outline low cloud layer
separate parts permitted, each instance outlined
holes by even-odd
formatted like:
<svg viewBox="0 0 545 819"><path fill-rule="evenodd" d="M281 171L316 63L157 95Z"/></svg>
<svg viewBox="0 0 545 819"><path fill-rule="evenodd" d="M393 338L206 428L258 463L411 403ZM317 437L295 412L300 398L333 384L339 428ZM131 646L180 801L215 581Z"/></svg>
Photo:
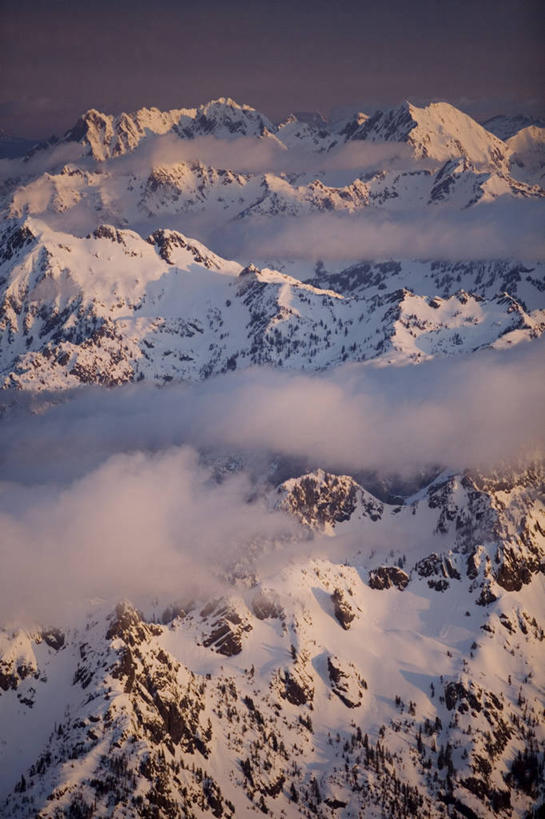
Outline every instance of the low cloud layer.
<svg viewBox="0 0 545 819"><path fill-rule="evenodd" d="M99 597L110 604L127 596L136 602L161 594L166 602L220 594L226 590L221 573L246 555L253 544L284 537L296 526L281 513L271 513L258 502L248 503L251 488L245 475L237 475L219 485L210 479L210 472L199 465L196 451L182 446L154 456L142 453L115 456L66 487L52 484L29 487L8 483L0 485L0 561L4 581L0 601L0 621L35 618L44 623L61 619Z"/></svg>
<svg viewBox="0 0 545 819"><path fill-rule="evenodd" d="M286 258L296 260L346 260L403 258L459 260L468 259L515 258L525 260L543 259L545 255L545 210L542 200L530 201L507 196L466 209L451 203L416 208L396 205L386 208L368 207L356 214L323 212L299 217L265 216L222 222L217 212L171 216L163 214L138 228L143 231L168 226L194 236L225 257L243 259ZM357 141L338 145L323 154L295 148L287 151L273 139L267 140L245 137L230 141L207 137L184 141L170 134L143 145L135 153L114 161L128 172L146 175L154 167L198 159L206 165L249 173L283 172L303 174L295 184L306 184L317 176L330 186L348 186L355 178L381 170L423 170L441 165L427 160L415 160L408 145L397 143L372 143ZM463 201L469 201L472 195L468 188Z"/></svg>
<svg viewBox="0 0 545 819"><path fill-rule="evenodd" d="M27 179L50 171L54 172L60 170L65 163L77 162L81 156L82 146L76 143L71 142L58 144L53 147L36 151L28 158L21 157L0 159L0 180L11 182L20 178Z"/></svg>
<svg viewBox="0 0 545 819"><path fill-rule="evenodd" d="M328 150L319 152L295 145L287 150L282 141L282 133L276 138L239 137L235 139L219 139L213 136L203 136L192 139L181 139L173 134L167 134L142 143L134 153L112 161L118 168L136 173L149 172L155 167L193 161L198 161L211 167L249 173L280 173L284 172L314 174L320 171L329 172L350 171L349 182L357 174L378 167L398 167L416 164L408 145L399 143L374 143L359 141L344 144L341 138L336 145L334 135L325 144ZM427 163L418 163L420 167Z"/></svg>
<svg viewBox="0 0 545 819"><path fill-rule="evenodd" d="M450 208L430 209L426 212L365 210L355 216L336 213L317 214L295 218L271 217L253 218L218 228L211 224L194 222L191 226L200 234L199 238L225 256L243 259L284 258L295 260L327 260L434 259L452 261L509 258L524 260L539 260L545 258L545 236L543 229L545 210L542 202L512 201L505 203L498 201L468 210Z"/></svg>
<svg viewBox="0 0 545 819"><path fill-rule="evenodd" d="M381 167L396 168L416 164L406 144L355 142L335 145L328 151L320 153L303 148L292 147L289 151L277 138L240 137L232 140L206 136L186 140L170 133L142 141L134 151L100 163L84 155L87 149L77 142L62 142L45 150L38 150L30 158L0 159L0 179L13 179L20 176L27 177L61 169L64 164L73 162L90 171L108 171L124 174L148 175L154 168L198 161L208 166L244 173L302 173L311 175L319 172L344 173L343 179L331 184L344 184L352 180L357 174ZM422 167L427 163L418 163Z"/></svg>
<svg viewBox="0 0 545 819"><path fill-rule="evenodd" d="M221 572L246 557L258 542L271 545L272 562L289 559L297 550L272 547L296 533L295 524L252 497L256 475L263 475L274 458L339 472L369 473L405 479L436 469L484 469L542 456L545 451L545 344L537 341L511 350L493 351L406 367L377 368L363 364L348 364L328 373L310 374L261 368L227 374L196 385L175 385L159 390L143 383L112 390L85 388L58 396L6 393L0 397L0 565L2 569L0 620L34 617L43 622L58 620L91 598L114 600L160 595L165 601L223 593ZM273 258L314 261L402 258L439 259L544 258L541 202L501 200L465 210L431 206L424 213L366 208L358 216L324 213L296 218L264 217L220 223L217 213L152 217L134 226L145 235L156 227L171 227L200 239L224 256L248 260ZM345 185L357 175L381 166L402 167L409 159L407 146L353 143L319 155L296 149L287 152L275 139L224 141L206 137L191 141L168 135L145 143L136 152L104 164L81 158L80 144L60 144L50 152L37 152L31 160L0 161L0 178L37 174L76 160L84 169L115 168L123 186L132 173L145 178L153 167L197 159L208 165L244 172L302 173L301 185L321 169L330 184ZM125 222L113 196L112 211L96 212L94 198L49 217L58 228L87 234L100 220ZM212 469L202 465L220 457L237 457L245 469L217 484ZM34 193L48 203L48 181Z"/></svg>
<svg viewBox="0 0 545 819"><path fill-rule="evenodd" d="M217 485L196 453L240 455L250 471L270 460L272 454L301 459L306 464L344 472L370 470L409 477L432 466L458 470L470 467L488 470L511 461L541 456L545 450L545 402L544 343L537 342L508 351L487 351L467 359L447 360L406 367L379 369L353 364L322 375L306 375L259 368L211 379L203 384L156 389L140 385L112 390L83 389L55 404L48 396L5 395L0 444L0 561L3 581L0 602L0 620L30 614L42 620L58 618L80 600L161 594L168 600L221 592L221 584L211 566L221 569L244 557L257 539L275 543L292 530L285 516L271 513L259 502L247 503L254 489L249 474L240 473Z"/></svg>
<svg viewBox="0 0 545 819"><path fill-rule="evenodd" d="M414 161L406 144L351 142L321 153L295 148L287 150L276 140L245 137L234 140L221 140L211 136L183 140L171 133L143 141L134 152L101 163L80 155L83 147L78 143L62 143L47 151L39 151L27 162L20 160L0 160L0 177L9 187L20 174L27 179L75 161L84 170L104 172L102 207L97 212L94 188L69 198L69 205L56 212L50 201L55 190L48 175L29 186L15 202L15 212L40 214L54 229L85 235L102 222L133 228L145 236L157 228L171 228L198 239L223 256L243 260L283 259L311 261L321 260L440 259L449 260L507 258L534 261L545 257L544 201L501 196L494 201L462 207L475 193L469 187L452 201L426 206L425 199L416 210L403 199L394 197L386 206L363 207L355 214L325 211L298 216L249 216L233 220L233 210L209 209L194 202L187 212L162 212L155 216L128 204L126 188L134 186L133 174L144 183L153 169L196 159L211 167L251 173L289 173L295 185L306 185L317 177L333 187L348 185L356 178L383 169L424 170L431 161ZM253 203L251 195L245 205Z"/></svg>
<svg viewBox="0 0 545 819"><path fill-rule="evenodd" d="M49 405L47 398L11 395L4 399L12 406L6 411L0 435L0 476L25 483L71 480L101 463L113 453L139 451L159 452L171 446L187 445L233 451L274 452L289 456L312 458L324 467L408 474L437 463L448 469L491 468L497 463L540 448L545 440L545 390L544 341L538 341L509 350L486 350L468 357L432 361L415 366L379 368L352 363L323 374L307 374L260 367L213 378L203 383L159 389L139 384L113 390L81 389L67 399ZM35 405L31 415L26 405Z"/></svg>

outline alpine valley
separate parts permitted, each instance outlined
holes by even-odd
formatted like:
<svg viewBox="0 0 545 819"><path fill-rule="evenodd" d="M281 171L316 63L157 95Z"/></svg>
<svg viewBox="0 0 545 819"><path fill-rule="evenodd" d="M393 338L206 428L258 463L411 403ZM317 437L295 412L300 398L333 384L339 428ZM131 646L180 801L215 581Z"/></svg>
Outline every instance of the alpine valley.
<svg viewBox="0 0 545 819"><path fill-rule="evenodd" d="M545 127L538 119L498 116L481 124L445 102L366 113L356 111L335 122L300 112L276 124L254 109L223 98L193 109L145 109L115 116L89 109L64 136L33 147L25 156L0 160L0 567L0 815L7 819L215 817L425 817L538 819L545 809L545 465L543 446L545 263L540 227L545 207Z"/></svg>

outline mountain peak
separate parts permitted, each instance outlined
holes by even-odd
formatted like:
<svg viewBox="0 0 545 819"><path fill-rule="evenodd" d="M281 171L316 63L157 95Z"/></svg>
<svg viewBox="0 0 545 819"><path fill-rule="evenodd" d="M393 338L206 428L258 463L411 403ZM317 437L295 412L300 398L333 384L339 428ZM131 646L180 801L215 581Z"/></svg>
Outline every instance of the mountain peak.
<svg viewBox="0 0 545 819"><path fill-rule="evenodd" d="M506 145L467 115L447 102L433 102L424 107L419 107L406 100L398 106L384 111L378 111L346 138L351 139L368 140L374 142L406 142L413 148L416 158L427 158L443 161L463 156L475 165L505 167L509 151Z"/></svg>
<svg viewBox="0 0 545 819"><path fill-rule="evenodd" d="M223 107L237 109L241 111L256 111L253 107L246 104L245 103L241 104L229 97L220 97L203 104L200 108L204 110L215 108Z"/></svg>
<svg viewBox="0 0 545 819"><path fill-rule="evenodd" d="M270 120L250 106L245 104L241 105L232 99L222 97L200 106L197 110L194 118L186 123L179 131L180 135L190 138L207 135L212 135L218 138L228 139L239 136L254 136L261 137L268 133L273 133L277 130Z"/></svg>

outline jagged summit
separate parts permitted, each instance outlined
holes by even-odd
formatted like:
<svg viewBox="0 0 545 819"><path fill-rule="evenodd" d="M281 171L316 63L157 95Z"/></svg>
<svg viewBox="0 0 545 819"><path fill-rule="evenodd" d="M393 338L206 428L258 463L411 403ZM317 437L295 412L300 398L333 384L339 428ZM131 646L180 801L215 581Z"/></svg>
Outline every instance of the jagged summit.
<svg viewBox="0 0 545 819"><path fill-rule="evenodd" d="M145 137L151 134L160 135L167 133L182 121L188 121L195 116L196 109L178 109L162 112L155 108L143 108L131 114L109 115L90 108L64 136L64 141L84 143L93 158L101 161L133 151Z"/></svg>
<svg viewBox="0 0 545 819"><path fill-rule="evenodd" d="M199 107L196 112L194 119L188 123L180 123L179 128L181 135L188 137L202 136L211 134L218 138L230 138L244 136L254 136L261 137L267 134L271 134L275 131L275 127L269 119L248 105L241 105L230 98L219 98Z"/></svg>
<svg viewBox="0 0 545 819"><path fill-rule="evenodd" d="M274 132L275 127L270 120L248 105L240 104L229 98L218 98L196 108L171 109L163 112L156 108L142 108L130 114L109 115L90 108L64 136L65 141L83 142L89 149L91 155L94 159L103 160L133 151L147 135L162 135L171 132L183 138L192 138L211 134L219 138L231 138L235 136L260 136Z"/></svg>
<svg viewBox="0 0 545 819"><path fill-rule="evenodd" d="M67 141L84 142L94 159L102 160L133 151L146 136L170 133L186 139L211 135L219 139L232 139L245 136L279 139L285 147L306 146L318 151L332 149L340 140L368 140L372 142L398 142L410 145L416 157L442 161L461 156L478 165L505 169L509 152L502 140L488 130L491 120L483 126L447 102L435 102L421 108L406 100L398 106L372 115L357 112L339 121L328 123L321 114L300 112L291 115L277 125L251 106L239 103L228 97L221 97L194 108L181 108L162 112L155 108L143 108L131 114L109 115L90 108L64 136ZM517 118L517 132L522 127L524 118Z"/></svg>
<svg viewBox="0 0 545 819"><path fill-rule="evenodd" d="M355 112L347 117L334 121L331 125L331 130L336 134L348 140L354 135L369 118L369 115L362 112Z"/></svg>
<svg viewBox="0 0 545 819"><path fill-rule="evenodd" d="M364 489L351 476L331 474L321 469L286 481L276 489L276 507L289 511L305 525L323 531L332 533L337 525L347 522L352 519L378 521L383 515L384 505Z"/></svg>
<svg viewBox="0 0 545 819"><path fill-rule="evenodd" d="M218 97L217 99L211 100L207 103L201 106L204 110L210 110L220 108L225 108L238 109L248 111L255 111L256 109L245 103L240 104L231 97Z"/></svg>
<svg viewBox="0 0 545 819"><path fill-rule="evenodd" d="M479 165L483 164L504 167L507 160L508 152L502 141L488 132L470 117L446 102L435 102L421 108L406 101L397 107L384 111L378 111L369 118L347 138L364 140L407 143L413 148L416 157L444 160L462 156Z"/></svg>
<svg viewBox="0 0 545 819"><path fill-rule="evenodd" d="M51 172L65 168L55 163L55 156L63 156L62 145L70 145L69 160L78 162L77 154L105 163L135 151L140 160L135 169L153 164L147 187L136 206L149 213L147 195L161 189L153 200L181 202L189 192L186 186L195 187L184 206L192 210L207 199L211 180L222 184L218 198L227 212L233 203L241 203L237 215L294 215L310 205L310 210L358 210L369 205L396 208L407 200L433 203L454 199L463 207L505 196L533 198L543 196L543 170L545 162L542 140L534 137L532 146L504 142L449 103L435 102L421 108L407 101L396 107L369 115L358 111L339 121L327 122L319 115L291 115L277 125L251 106L223 97L194 108L180 108L162 112L156 108L142 108L130 114L111 115L90 108L61 139L41 146L41 164L51 155ZM207 137L230 144L243 137L257 140L267 148L256 156L256 164L270 156L274 174L285 163L282 179L270 184L270 170L264 166L259 182L267 194L262 198L260 188L232 173L245 170L245 157L241 153L234 168L224 167L222 152L218 147L216 167L208 168L196 154L190 163L197 172L182 168L190 146L183 146L177 163L177 142ZM327 169L331 163L334 168L336 154L348 146L368 143L401 146L396 160L405 164L402 175L390 172L387 160L377 151L377 166L371 176L356 167L343 177ZM83 196L94 196L94 185L83 184L83 193L69 195L70 205L63 202L67 185L64 179L53 198L59 209L69 208ZM449 183L438 183L442 163L458 160L464 163ZM106 192L91 208L115 207L118 199ZM317 197L314 178L328 188L327 194ZM299 172L305 155L313 167L312 173ZM39 189L57 184L52 176L44 175ZM223 188L234 180L236 189L224 196ZM415 160L420 162L418 178L413 166ZM13 208L10 215L19 215L23 209ZM518 142L529 129L524 129L517 134ZM307 190L303 193L301 183L306 183Z"/></svg>

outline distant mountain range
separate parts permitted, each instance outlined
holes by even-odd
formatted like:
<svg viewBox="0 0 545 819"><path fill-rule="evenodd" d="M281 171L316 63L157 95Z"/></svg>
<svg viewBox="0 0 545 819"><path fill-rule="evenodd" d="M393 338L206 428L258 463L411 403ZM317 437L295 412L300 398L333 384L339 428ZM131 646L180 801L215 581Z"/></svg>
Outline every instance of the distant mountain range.
<svg viewBox="0 0 545 819"><path fill-rule="evenodd" d="M506 143L448 104L436 103L422 109L409 104L368 117L360 114L333 126L293 117L277 126L251 108L223 98L198 108L160 112L153 108L115 117L89 110L58 144L46 146L17 166L20 176L5 181L2 206L6 221L0 241L1 274L0 371L4 385L44 389L93 382L111 385L133 380L201 379L211 374L264 362L317 370L349 360L419 361L429 357L513 343L542 334L544 326L543 264L493 260L476 263L401 262L337 266L335 275L319 272L305 284L287 274L228 262L179 231L159 229L140 235L129 227L201 217L227 226L277 217L293 219L314 214L344 214L477 208L492 201L544 200L545 192L533 179L524 183L513 176L514 168L536 178L541 174L542 130L528 125ZM290 156L312 156L325 171L242 171L210 167L197 159L173 160L172 150L214 137L214 145L233 145L239 138L254 140L247 146L271 145L288 163ZM371 171L347 170L353 181L339 187L328 183L337 170L326 165L339 146L395 145L404 150L394 168L391 155ZM65 230L72 222L91 231L78 237ZM163 138L168 137L169 161L162 161Z"/></svg>

